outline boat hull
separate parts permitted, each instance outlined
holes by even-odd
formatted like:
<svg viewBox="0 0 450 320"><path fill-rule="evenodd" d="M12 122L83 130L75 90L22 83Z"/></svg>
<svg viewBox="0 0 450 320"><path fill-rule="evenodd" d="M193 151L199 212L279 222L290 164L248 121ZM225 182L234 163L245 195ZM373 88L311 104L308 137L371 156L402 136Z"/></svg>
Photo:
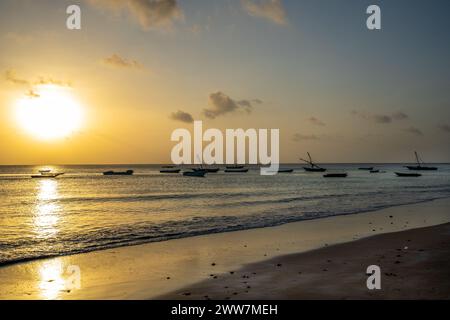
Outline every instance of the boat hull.
<svg viewBox="0 0 450 320"><path fill-rule="evenodd" d="M134 171L132 170L128 170L124 172L107 171L102 173L104 174L102 175L109 176L125 176L123 175L129 176L134 174Z"/></svg>
<svg viewBox="0 0 450 320"><path fill-rule="evenodd" d="M328 178L344 178L348 176L348 174L346 173L331 173L323 175L323 177Z"/></svg>
<svg viewBox="0 0 450 320"><path fill-rule="evenodd" d="M244 173L248 172L249 169L225 169L224 172L229 173Z"/></svg>
<svg viewBox="0 0 450 320"><path fill-rule="evenodd" d="M159 173L178 173L182 170L180 169L163 169L159 171L161 172Z"/></svg>
<svg viewBox="0 0 450 320"><path fill-rule="evenodd" d="M203 169L191 169L194 171L206 171L208 173L216 173L221 169L219 168L207 168Z"/></svg>
<svg viewBox="0 0 450 320"><path fill-rule="evenodd" d="M205 176L207 172L205 171L185 171L187 172L183 172L183 176L194 177L205 177Z"/></svg>
<svg viewBox="0 0 450 320"><path fill-rule="evenodd" d="M417 171L434 171L438 169L437 167L418 166L405 166L407 169Z"/></svg>
<svg viewBox="0 0 450 320"><path fill-rule="evenodd" d="M307 167L303 167L305 171L310 172L324 172L327 170L324 168L315 168Z"/></svg>
<svg viewBox="0 0 450 320"><path fill-rule="evenodd" d="M418 177L423 176L419 173L405 173L395 172L395 174L399 177Z"/></svg>

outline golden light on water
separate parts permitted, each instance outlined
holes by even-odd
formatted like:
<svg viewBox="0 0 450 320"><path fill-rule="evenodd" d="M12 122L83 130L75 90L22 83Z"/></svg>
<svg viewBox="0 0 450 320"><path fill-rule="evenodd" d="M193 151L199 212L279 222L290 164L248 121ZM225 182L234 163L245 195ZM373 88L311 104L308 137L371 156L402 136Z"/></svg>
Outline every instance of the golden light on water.
<svg viewBox="0 0 450 320"><path fill-rule="evenodd" d="M73 95L70 88L53 85L39 85L35 91L30 91L29 95L18 100L15 108L16 118L18 123L22 129L33 137L40 140L50 140L67 137L82 126L82 108Z"/></svg>
<svg viewBox="0 0 450 320"><path fill-rule="evenodd" d="M58 232L57 224L59 219L59 205L54 202L58 197L57 187L59 183L54 179L43 179L39 181L35 210L33 220L33 224L37 237L42 238L49 238L55 236Z"/></svg>
<svg viewBox="0 0 450 320"><path fill-rule="evenodd" d="M51 260L42 264L39 269L39 274L40 278L39 287L40 292L43 299L50 299L48 300L56 299L60 294L66 287L66 280L62 277L63 271L63 266L61 260Z"/></svg>

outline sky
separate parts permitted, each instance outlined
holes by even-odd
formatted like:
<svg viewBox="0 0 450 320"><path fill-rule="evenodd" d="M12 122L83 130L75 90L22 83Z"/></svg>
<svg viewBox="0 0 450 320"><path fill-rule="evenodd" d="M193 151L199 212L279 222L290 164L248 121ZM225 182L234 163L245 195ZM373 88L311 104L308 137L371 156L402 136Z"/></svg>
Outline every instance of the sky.
<svg viewBox="0 0 450 320"><path fill-rule="evenodd" d="M61 164L168 163L174 142L169 139L176 128L193 129L192 120L202 120L204 128L232 129L239 128L274 128L280 130L280 156L282 162L296 162L309 151L318 162L413 162L413 151L417 150L426 162L450 162L450 60L449 21L450 3L446 0L425 1L325 0L86 0L82 1L4 0L0 2L0 164ZM38 133L30 134L28 126L39 125L39 115L29 111L25 124L17 119L18 106L26 100L33 109L49 87L62 92L78 105L82 113L81 123L67 135L43 140ZM66 29L66 7L75 3L81 7L81 30ZM368 30L366 8L374 3L381 8L381 30ZM52 126L59 120L50 115L43 121ZM59 122L61 128L74 123Z"/></svg>

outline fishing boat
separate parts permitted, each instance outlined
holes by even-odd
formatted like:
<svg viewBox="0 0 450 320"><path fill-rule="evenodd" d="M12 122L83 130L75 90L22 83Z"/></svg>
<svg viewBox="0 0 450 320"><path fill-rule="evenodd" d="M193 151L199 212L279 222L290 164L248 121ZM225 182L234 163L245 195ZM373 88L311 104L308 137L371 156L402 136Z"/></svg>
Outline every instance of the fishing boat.
<svg viewBox="0 0 450 320"><path fill-rule="evenodd" d="M420 158L417 153L418 152L414 152L415 154L417 165L411 166L404 166L410 170L426 170L430 171L432 170L436 170L439 168L435 167L425 166L423 161Z"/></svg>
<svg viewBox="0 0 450 320"><path fill-rule="evenodd" d="M279 168L278 173L291 173L295 170L293 169L285 168L283 169L284 168L280 169Z"/></svg>
<svg viewBox="0 0 450 320"><path fill-rule="evenodd" d="M194 168L191 170L196 171L206 171L208 173L216 173L221 169L219 168Z"/></svg>
<svg viewBox="0 0 450 320"><path fill-rule="evenodd" d="M196 171L187 171L183 172L183 176L196 177L204 177L206 175L207 171L205 170L198 170Z"/></svg>
<svg viewBox="0 0 450 320"><path fill-rule="evenodd" d="M241 167L243 168L238 168L234 169L228 168L224 170L224 172L229 173L244 173L248 172L249 169L247 168L245 168Z"/></svg>
<svg viewBox="0 0 450 320"><path fill-rule="evenodd" d="M343 178L347 177L348 174L346 173L327 173L329 174L324 174L323 177L328 178Z"/></svg>
<svg viewBox="0 0 450 320"><path fill-rule="evenodd" d="M423 175L419 173L407 173L395 172L395 174L399 177L419 177Z"/></svg>
<svg viewBox="0 0 450 320"><path fill-rule="evenodd" d="M307 152L307 153L309 160L307 160L300 158L300 160L304 161L304 162L309 164L311 166L307 167L303 167L305 171L310 172L325 172L327 169L320 167L314 163L313 162L309 152Z"/></svg>
<svg viewBox="0 0 450 320"><path fill-rule="evenodd" d="M226 166L226 169L243 169L244 167L244 165L233 165L229 166Z"/></svg>
<svg viewBox="0 0 450 320"><path fill-rule="evenodd" d="M380 170L379 169L373 170L374 169L370 170L370 173L380 173Z"/></svg>
<svg viewBox="0 0 450 320"><path fill-rule="evenodd" d="M373 171L374 167L362 167L358 168L358 170L362 170Z"/></svg>
<svg viewBox="0 0 450 320"><path fill-rule="evenodd" d="M133 175L134 173L134 171L132 170L129 170L121 172L113 171L109 171L103 172L103 175L107 176L118 175L122 176L125 175Z"/></svg>
<svg viewBox="0 0 450 320"><path fill-rule="evenodd" d="M160 173L178 173L182 170L181 169L175 166L174 166L168 165L170 166L162 166L161 171L160 169Z"/></svg>
<svg viewBox="0 0 450 320"><path fill-rule="evenodd" d="M63 173L52 173L51 170L39 170L39 174L31 175L31 178L55 178L59 176L65 174Z"/></svg>

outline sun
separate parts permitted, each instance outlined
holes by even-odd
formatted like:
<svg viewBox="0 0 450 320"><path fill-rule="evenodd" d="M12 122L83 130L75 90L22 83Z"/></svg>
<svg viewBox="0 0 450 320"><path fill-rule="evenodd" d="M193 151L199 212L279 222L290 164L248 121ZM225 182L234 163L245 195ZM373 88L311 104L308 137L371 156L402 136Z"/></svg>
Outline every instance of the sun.
<svg viewBox="0 0 450 320"><path fill-rule="evenodd" d="M28 95L18 100L16 106L16 118L18 123L22 129L33 137L40 140L51 140L65 138L81 127L83 115L82 108L73 95L71 88L54 85L41 85L30 91Z"/></svg>

